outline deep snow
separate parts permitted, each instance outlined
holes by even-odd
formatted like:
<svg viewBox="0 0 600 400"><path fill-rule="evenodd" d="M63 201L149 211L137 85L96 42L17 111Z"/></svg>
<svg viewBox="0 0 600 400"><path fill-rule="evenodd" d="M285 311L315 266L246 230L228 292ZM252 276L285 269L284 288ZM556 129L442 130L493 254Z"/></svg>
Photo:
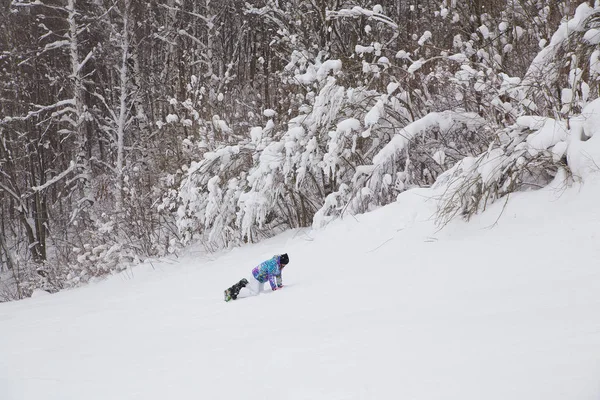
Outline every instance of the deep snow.
<svg viewBox="0 0 600 400"><path fill-rule="evenodd" d="M398 202L368 214L346 218L318 231L299 230L213 257L193 249L184 257L147 264L85 288L0 305L0 400L267 399L385 399L510 400L600 399L600 199L600 182L591 182L566 191L555 188L513 195L499 218L505 202L499 202L470 222L455 221L439 232L430 219L435 208L430 189L412 190L401 195ZM254 265L278 252L289 252L291 262L284 272L284 290L228 303L222 302L222 290L247 274Z"/></svg>

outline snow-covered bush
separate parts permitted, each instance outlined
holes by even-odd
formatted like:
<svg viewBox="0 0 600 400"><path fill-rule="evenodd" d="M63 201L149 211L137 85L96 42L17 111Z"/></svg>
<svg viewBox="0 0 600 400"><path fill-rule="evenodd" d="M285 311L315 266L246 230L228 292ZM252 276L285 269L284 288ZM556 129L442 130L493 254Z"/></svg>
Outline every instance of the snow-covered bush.
<svg viewBox="0 0 600 400"><path fill-rule="evenodd" d="M546 186L560 171L560 176L567 184L569 180L585 178L589 173L599 171L600 150L594 137L599 125L597 116L600 111L600 101L597 90L590 90L598 80L598 75L595 71L597 60L594 55L599 41L594 41L599 10L584 3L578 7L574 17L562 23L552 38L549 45L536 56L523 80L514 90L523 97L523 102L530 100L530 108L549 117L523 115L517 118L516 123L500 131L496 140L487 151L476 157L467 157L441 176L436 183L441 192L438 216L442 225L458 215L468 218L484 209L490 203L515 191Z"/></svg>
<svg viewBox="0 0 600 400"><path fill-rule="evenodd" d="M432 30L425 31L411 43L404 41L405 49L395 47L401 29L379 6L369 9L355 7L326 12L327 20L333 29L351 29L363 43L358 42L342 60L329 59L325 49L314 54L310 47L293 50L280 78L289 89L288 118L275 111L267 113L267 119L279 114L282 118L277 125L272 119L263 127L251 127L244 174L228 164L242 156L234 151L225 161L217 156L214 168L208 168L206 160L191 164L180 186L171 192L166 208L178 207L178 226L188 240L196 232L208 233L204 238L218 246L246 240L255 240L285 227L320 226L345 212L353 213L364 212L393 201L398 193L410 187L431 185L441 173L465 157L476 157L489 147L504 124L513 124L520 115L535 108L519 78L504 73L503 56L509 57L511 40L517 41L536 32L519 32L518 19L502 13L482 17L483 24L469 38L458 34L441 49L434 43L444 43L446 17L454 4L438 14ZM281 30L279 44L297 40L289 31ZM212 210L230 213L213 221L205 215ZM253 15L275 12L272 6L251 10ZM451 23L460 25L460 10L455 10ZM370 23L363 31L354 30L357 22ZM171 123L181 123L181 118L172 118ZM223 146L216 152L229 151Z"/></svg>
<svg viewBox="0 0 600 400"><path fill-rule="evenodd" d="M483 210L496 200L516 191L542 187L548 184L556 175L560 169L568 171L563 157L566 128L556 121L548 119L545 127L534 133L538 136L553 137L560 141L547 143L542 147L533 146L528 139L534 137L529 127L520 125L527 121L521 118L518 123L500 133L497 142L492 144L487 151L476 157L466 157L440 176L433 187L441 191L439 200L438 221L443 225L458 216L468 219L474 214Z"/></svg>
<svg viewBox="0 0 600 400"><path fill-rule="evenodd" d="M198 235L206 234L204 238L220 246L224 246L234 243L239 243L240 235L236 234L236 206L242 190L246 187L246 172L252 164L254 146L241 144L237 146L227 146L204 154L202 160L184 168L184 174L181 180L168 194L163 200L160 209L173 210L176 214L176 224L185 244Z"/></svg>

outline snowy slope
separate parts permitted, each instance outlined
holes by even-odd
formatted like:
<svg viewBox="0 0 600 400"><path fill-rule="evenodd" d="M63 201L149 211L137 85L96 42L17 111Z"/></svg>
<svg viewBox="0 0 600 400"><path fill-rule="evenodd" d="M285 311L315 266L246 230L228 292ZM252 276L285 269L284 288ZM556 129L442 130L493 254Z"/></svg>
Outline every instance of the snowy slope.
<svg viewBox="0 0 600 400"><path fill-rule="evenodd" d="M494 225L504 204L500 202L467 224L458 220L438 233L430 218L435 206L428 189L405 192L398 202L371 213L339 221L318 232L294 231L256 245L230 251L212 260L198 252L179 259L142 267L86 288L0 305L0 399L4 400L265 399L447 399L451 400L536 399L600 399L600 236L600 182L565 191L551 188L512 196L501 218ZM222 302L222 290L246 274L257 262L285 250L292 260L284 273L285 290L229 303Z"/></svg>

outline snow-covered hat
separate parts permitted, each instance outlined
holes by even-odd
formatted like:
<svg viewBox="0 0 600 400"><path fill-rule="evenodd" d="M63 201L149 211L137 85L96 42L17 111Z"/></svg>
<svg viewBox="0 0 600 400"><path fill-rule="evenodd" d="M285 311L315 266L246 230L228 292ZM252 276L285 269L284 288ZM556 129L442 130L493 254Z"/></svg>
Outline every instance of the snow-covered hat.
<svg viewBox="0 0 600 400"><path fill-rule="evenodd" d="M287 253L285 253L279 256L281 257L279 259L280 265L287 265L289 262L289 257Z"/></svg>

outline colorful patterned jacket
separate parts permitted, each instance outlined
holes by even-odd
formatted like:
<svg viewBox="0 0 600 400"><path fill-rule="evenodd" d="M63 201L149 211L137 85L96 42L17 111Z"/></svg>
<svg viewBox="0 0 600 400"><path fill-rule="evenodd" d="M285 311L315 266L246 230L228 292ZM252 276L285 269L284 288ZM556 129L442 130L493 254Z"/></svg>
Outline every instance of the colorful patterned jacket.
<svg viewBox="0 0 600 400"><path fill-rule="evenodd" d="M276 288L280 288L284 285L282 283L281 268L279 260L280 256L276 255L270 259L263 262L252 270L252 274L259 282L264 283L268 281L270 285L272 290L276 290Z"/></svg>

